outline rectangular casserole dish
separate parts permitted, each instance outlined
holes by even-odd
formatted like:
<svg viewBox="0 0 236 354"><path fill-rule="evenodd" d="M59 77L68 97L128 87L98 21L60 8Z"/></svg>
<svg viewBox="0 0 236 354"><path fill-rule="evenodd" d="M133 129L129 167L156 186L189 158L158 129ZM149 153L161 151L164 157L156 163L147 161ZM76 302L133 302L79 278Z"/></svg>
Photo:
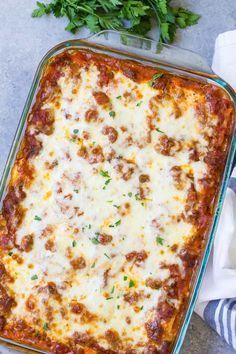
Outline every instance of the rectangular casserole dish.
<svg viewBox="0 0 236 354"><path fill-rule="evenodd" d="M107 54L111 56L127 60L134 59L143 65L150 66L157 68L153 73L157 72L155 80L162 79L162 75L167 78L169 73L173 74L176 78L180 77L184 78L174 82L177 86L184 82L185 78L190 79L196 82L195 87L197 95L198 86L207 83L216 85L222 88L226 93L222 99L229 98L234 107L235 101L235 97L233 92L230 87L214 74L209 72L209 70L200 57L192 53L188 54L193 65L189 67L186 63L186 51L166 46L158 54L158 44L154 41L148 40L133 36L129 36L110 31L105 31L87 40L80 41L78 40L65 42L52 49L43 60L39 67L24 110L2 178L1 185L1 200L3 201L7 191L10 174L14 161L25 131L27 118L37 93L40 80L45 73L45 69L48 62L53 57L58 56L69 47L70 49L91 50L97 53ZM202 252L198 256L198 265L196 269L195 265L195 262L190 259L184 259L188 264L187 268L195 268L193 273L189 279L191 286L187 291L185 299L181 304L181 310L178 311L178 317L177 324L172 327L170 331L166 330L166 336L170 335L171 339L163 340L157 344L157 351L155 351L156 331L156 326L153 330L153 321L151 327L146 327L153 344L144 348L140 343L140 350L135 347L133 352L161 353L165 353L169 352L178 353L186 331L194 305L212 244L231 168L235 149L235 139L234 134L235 124L234 110L233 116L227 126L229 128L226 147L227 153L227 158L224 164L224 170L220 175L221 180L220 187L215 194L213 203L214 215L211 219L211 224L207 229L207 234L204 239L204 246ZM32 339L32 332L27 343L36 344L36 348L31 349L43 352L45 346L45 340L35 338L35 332ZM136 258L144 255L144 259L148 256L139 252L135 254L130 252L129 257L133 263L138 268L145 268L142 263L143 259ZM164 327L168 327L171 316L169 312L173 308L174 300L172 299L171 307L163 309L163 317L160 321L164 323ZM105 190L113 177L104 169L99 172L102 177L106 178L104 188ZM146 88L142 87L144 95L140 92L136 93L138 98L136 107L140 107L145 100ZM170 156L172 155L171 149L179 149L171 139L167 143L169 146L163 155ZM53 352L64 353L68 352L68 347L58 346L53 342ZM128 288L136 287L136 278L134 281L130 276L124 275L124 281L128 281ZM132 307L136 313L142 311L142 306L133 306L134 298L127 297L127 301ZM46 289L53 297L57 297L57 289L52 285ZM178 187L181 191L181 178L179 175L179 170L175 168L175 176L178 182ZM156 242L162 247L165 240L160 236L161 228L156 238ZM159 125L154 127L158 134L164 134L162 130L162 120L160 117ZM111 341L119 348L119 342L114 333L110 333ZM149 199L135 194L135 199L142 204ZM120 225L122 218L113 221L115 223L110 223L109 227L115 227ZM114 286L110 290L110 296L106 295L106 300L112 300L114 296ZM77 140L78 129L74 129L70 140ZM126 76L132 80L132 73L129 66L126 70ZM20 333L26 331L26 328L18 326L14 329ZM9 338L1 338L5 341L11 341L12 336L5 332L4 336ZM115 114L112 108L108 108L109 115L113 120ZM92 244L103 243L97 238L92 238ZM33 281L38 279L38 274L30 274ZM126 353L123 349L113 349L113 352ZM130 198L134 192L126 191L126 197ZM18 339L21 343L27 341L15 335L14 339ZM27 246L21 245L22 251L28 253ZM43 326L46 333L50 324L46 323ZM34 221L42 221L41 217L37 214ZM217 103L213 102L215 105L214 109L221 109ZM120 101L120 95L112 98ZM76 247L76 242L72 241L72 248ZM9 257L16 256L10 251ZM149 77L152 86L155 82ZM165 139L163 140L164 148L166 149ZM79 312L84 312L80 305ZM171 345L166 346L166 342L171 342ZM92 262L91 269L96 266ZM132 87L132 92L138 88ZM111 256L104 253L108 259ZM98 57L101 62L103 56ZM88 224L89 229L94 227ZM124 98L126 93L121 93ZM113 39L113 45L111 45L111 39ZM176 113L176 119L178 119L178 113ZM187 165L182 169L188 169ZM173 253L177 252L173 247ZM157 337L162 335L158 332ZM147 96L151 93L149 89ZM155 290L159 291L157 285ZM147 69L147 73L151 70L152 69ZM81 268L81 261L78 267ZM93 60L93 55L91 55L91 60ZM176 63L173 63L172 57ZM153 285L150 285L153 291ZM144 302L144 311L146 306ZM213 166L217 165L213 162ZM185 174L189 174L188 170ZM189 176L185 178L193 178ZM171 272L176 272L176 269Z"/></svg>

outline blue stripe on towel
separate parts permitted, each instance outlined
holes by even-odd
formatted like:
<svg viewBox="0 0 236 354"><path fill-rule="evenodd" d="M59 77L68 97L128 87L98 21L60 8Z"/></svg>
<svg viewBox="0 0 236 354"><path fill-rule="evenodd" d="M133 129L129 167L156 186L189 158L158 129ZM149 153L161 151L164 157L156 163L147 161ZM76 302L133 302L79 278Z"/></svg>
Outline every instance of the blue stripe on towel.
<svg viewBox="0 0 236 354"><path fill-rule="evenodd" d="M236 350L236 298L232 299L220 300L214 300L209 302L206 307L204 311L203 316L206 322L229 344Z"/></svg>

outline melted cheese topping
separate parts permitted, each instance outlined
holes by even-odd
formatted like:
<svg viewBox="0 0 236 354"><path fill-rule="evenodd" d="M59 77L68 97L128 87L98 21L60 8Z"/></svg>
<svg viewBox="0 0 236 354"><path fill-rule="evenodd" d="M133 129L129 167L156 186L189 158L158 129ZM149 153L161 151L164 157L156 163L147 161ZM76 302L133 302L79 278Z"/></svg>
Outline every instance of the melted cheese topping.
<svg viewBox="0 0 236 354"><path fill-rule="evenodd" d="M14 274L15 281L11 286L18 304L12 310L12 317L23 318L34 327L40 329L46 324L48 335L62 342L76 332L88 331L105 348L110 347L103 334L111 328L117 331L123 342L141 352L147 338L144 324L152 318L155 307L166 292L162 287L155 289L146 286L146 279L151 278L165 281L170 275L170 271L161 265L177 264L183 269L182 261L170 247L176 244L179 250L195 233L194 225L179 217L184 211L189 188L193 182L196 189L200 189L199 180L207 172L204 161L189 162L189 146L193 141L198 142L203 153L207 148L202 129L196 116L190 91L180 117L175 117L172 100L163 101L153 112L150 102L158 92L145 82L138 85L119 72L114 73L114 77L109 84L101 89L97 83L99 73L95 65L91 64L88 69L81 68L79 78L73 80L67 70L58 82L61 92L56 101L48 102L42 109L52 109L55 119L53 132L49 137L41 133L38 138L42 141L42 148L39 154L32 162L35 172L35 178L28 190L22 205L26 212L23 222L17 231L16 241L19 245L25 235L33 235L33 249L29 252L23 252L24 263L19 265L15 260L4 260L10 274ZM164 134L176 141L181 141L181 147L168 157L154 148ZM78 153L82 148L90 152L98 146L102 148L104 160L95 163ZM180 189L175 185L171 169L179 165L183 174L183 185ZM109 107L98 104L92 93L96 91L103 91L110 99ZM126 255L134 251L145 251L147 257L143 261L127 260ZM75 301L86 306L86 316L73 313L69 305ZM102 132L105 126L113 127L119 135L114 143ZM54 283L61 298L60 302L44 288L50 282ZM98 120L88 122L85 118L88 109L97 109ZM26 300L34 298L35 306L33 311L26 311ZM135 303L126 302L125 295L139 293ZM83 259L85 263L75 269L72 265L75 259ZM100 242L99 235L112 236L106 244ZM150 130L148 116L153 116L154 129ZM144 183L140 183L140 175L149 176ZM174 306L179 307L178 300L173 301ZM191 171L192 179L186 177ZM127 177L123 176L126 172L131 174ZM144 195L140 195L142 186Z"/></svg>

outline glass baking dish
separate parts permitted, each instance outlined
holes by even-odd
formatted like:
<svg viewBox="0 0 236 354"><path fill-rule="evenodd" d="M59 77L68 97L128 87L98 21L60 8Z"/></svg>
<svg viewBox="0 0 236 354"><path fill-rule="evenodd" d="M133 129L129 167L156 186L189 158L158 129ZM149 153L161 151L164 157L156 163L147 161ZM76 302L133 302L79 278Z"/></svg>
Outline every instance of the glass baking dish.
<svg viewBox="0 0 236 354"><path fill-rule="evenodd" d="M0 183L0 201L1 205L6 193L11 170L25 130L27 118L33 104L44 69L49 59L61 52L69 48L89 49L95 52L102 53L121 58L135 60L145 65L154 66L184 77L190 77L195 80L207 82L219 86L227 92L231 99L235 109L236 103L236 96L232 88L212 71L205 60L198 54L176 47L163 44L161 49L157 41L115 31L102 31L97 34L87 38L79 40L70 40L59 44L52 48L44 57L38 67L17 129L3 173ZM172 354L179 354L196 301L215 235L231 170L236 149L235 121L235 117L229 145L227 159L221 181L221 186L215 201L215 212L205 245L205 249L192 280L189 299L180 322L179 330L172 349ZM7 339L0 337L0 343L25 353L44 352L38 349L23 345Z"/></svg>

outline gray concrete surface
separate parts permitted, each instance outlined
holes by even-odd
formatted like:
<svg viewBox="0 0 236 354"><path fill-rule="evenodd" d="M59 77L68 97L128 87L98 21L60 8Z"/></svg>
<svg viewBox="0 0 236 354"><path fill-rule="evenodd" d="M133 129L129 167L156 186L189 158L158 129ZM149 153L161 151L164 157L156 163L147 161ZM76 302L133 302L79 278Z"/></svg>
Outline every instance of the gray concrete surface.
<svg viewBox="0 0 236 354"><path fill-rule="evenodd" d="M0 127L0 172L2 171L26 98L37 66L40 60L50 47L73 36L62 29L66 22L62 19L56 20L53 16L40 19L33 19L29 16L34 6L35 0L2 0L0 8ZM202 15L198 25L183 31L179 31L175 44L198 52L203 55L211 62L215 39L219 33L236 28L236 0L173 0L177 4L186 6ZM233 354L234 352L210 329L204 323L197 315L193 315L182 350L180 354ZM0 346L0 354L9 352ZM84 31L76 36L86 35Z"/></svg>

